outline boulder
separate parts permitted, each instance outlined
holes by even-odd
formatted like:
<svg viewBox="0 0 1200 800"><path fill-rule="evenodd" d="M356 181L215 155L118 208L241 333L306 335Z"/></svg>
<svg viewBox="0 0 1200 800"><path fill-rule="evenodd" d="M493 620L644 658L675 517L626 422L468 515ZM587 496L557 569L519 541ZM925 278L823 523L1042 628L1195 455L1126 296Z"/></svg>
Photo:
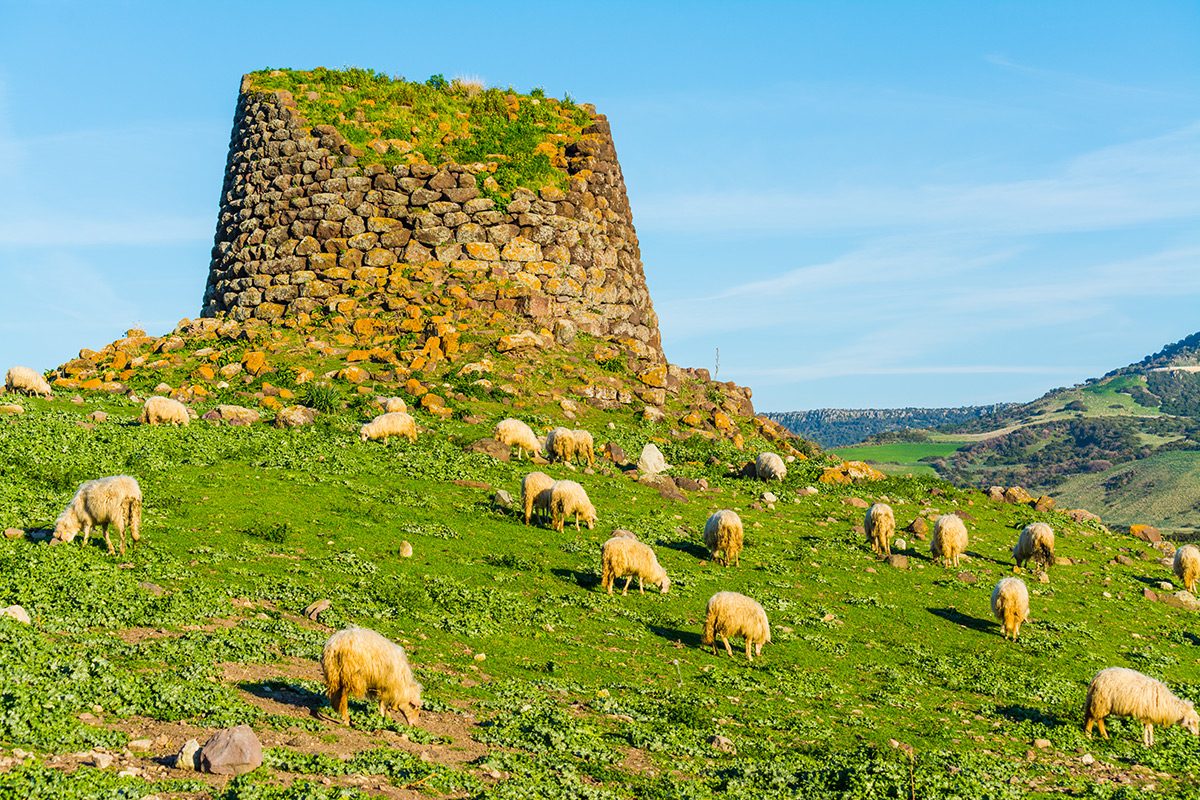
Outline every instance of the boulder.
<svg viewBox="0 0 1200 800"><path fill-rule="evenodd" d="M500 509L509 510L515 508L516 503L512 495L507 490L501 489L496 491L493 497L493 505Z"/></svg>
<svg viewBox="0 0 1200 800"><path fill-rule="evenodd" d="M1154 526L1146 524L1132 524L1129 529L1129 533L1136 538L1151 544L1155 544L1163 540L1161 534Z"/></svg>
<svg viewBox="0 0 1200 800"><path fill-rule="evenodd" d="M501 353L532 348L543 349L547 346L543 337L531 331L526 330L517 334L501 336L497 344L497 350Z"/></svg>
<svg viewBox="0 0 1200 800"><path fill-rule="evenodd" d="M1054 499L1047 495L1040 495L1034 503L1034 510L1040 512L1048 512L1054 509L1056 504Z"/></svg>
<svg viewBox="0 0 1200 800"><path fill-rule="evenodd" d="M735 754L736 750L732 740L722 735L717 734L709 737L708 742L710 746L714 749L724 753Z"/></svg>
<svg viewBox="0 0 1200 800"><path fill-rule="evenodd" d="M220 405L204 414L202 418L208 421L234 426L247 426L257 423L260 419L259 412L245 407L234 405Z"/></svg>
<svg viewBox="0 0 1200 800"><path fill-rule="evenodd" d="M248 725L241 725L219 731L207 740L200 750L198 760L201 771L221 775L240 775L251 771L262 765L262 747L258 738Z"/></svg>
<svg viewBox="0 0 1200 800"><path fill-rule="evenodd" d="M0 415L19 415L24 413L24 408L17 404L7 403L9 404L0 404Z"/></svg>
<svg viewBox="0 0 1200 800"><path fill-rule="evenodd" d="M398 555L403 558L411 558L414 552L411 543L406 540L402 540L398 548Z"/></svg>
<svg viewBox="0 0 1200 800"><path fill-rule="evenodd" d="M1063 512L1074 521L1078 523L1082 523L1090 521L1100 523L1102 517L1084 509L1071 509Z"/></svg>
<svg viewBox="0 0 1200 800"><path fill-rule="evenodd" d="M628 463L628 459L626 454L622 447L613 442L607 442L602 448L603 457L607 459L616 465L621 466Z"/></svg>
<svg viewBox="0 0 1200 800"><path fill-rule="evenodd" d="M276 428L295 428L313 424L319 413L316 409L303 406L297 405L286 407L277 412L274 422Z"/></svg>
<svg viewBox="0 0 1200 800"><path fill-rule="evenodd" d="M1004 501L1013 504L1029 504L1034 502L1034 498L1023 488L1019 486L1013 486L1005 490L1004 495Z"/></svg>
<svg viewBox="0 0 1200 800"><path fill-rule="evenodd" d="M645 475L657 475L669 469L669 465L666 463L665 458L657 446L652 443L647 443L642 450L637 463L637 469L640 474Z"/></svg>
<svg viewBox="0 0 1200 800"><path fill-rule="evenodd" d="M990 499L997 502L1002 502L1005 498L1005 492L1004 487L998 486L992 486L987 490L987 494Z"/></svg>
<svg viewBox="0 0 1200 800"><path fill-rule="evenodd" d="M4 537L8 539L16 539L24 537L25 533L22 529L14 528L6 528L3 533Z"/></svg>
<svg viewBox="0 0 1200 800"><path fill-rule="evenodd" d="M489 436L478 440L469 445L467 449L470 452L482 453L490 456L500 461L509 461L511 456L510 447Z"/></svg>
<svg viewBox="0 0 1200 800"><path fill-rule="evenodd" d="M175 756L173 764L176 769L188 771L199 771L199 759L200 745L197 740L193 738L186 741L181 747Z"/></svg>
<svg viewBox="0 0 1200 800"><path fill-rule="evenodd" d="M886 558L886 563L891 567L898 569L905 570L909 570L909 560L907 556L893 553Z"/></svg>
<svg viewBox="0 0 1200 800"><path fill-rule="evenodd" d="M7 617L24 624L31 624L31 619L27 611L21 605L11 605L6 607L0 608L0 617Z"/></svg>
<svg viewBox="0 0 1200 800"><path fill-rule="evenodd" d="M555 322L554 333L555 340L560 346L567 347L574 343L577 333L577 329L574 323L569 320L564 319L560 319Z"/></svg>
<svg viewBox="0 0 1200 800"><path fill-rule="evenodd" d="M1190 611L1195 611L1200 610L1200 602L1189 592L1185 590L1181 590L1172 594L1160 595L1159 599L1166 604L1172 607Z"/></svg>
<svg viewBox="0 0 1200 800"><path fill-rule="evenodd" d="M314 621L318 619L320 615L331 607L331 601L328 599L322 599L312 603L305 608L303 612L306 617Z"/></svg>

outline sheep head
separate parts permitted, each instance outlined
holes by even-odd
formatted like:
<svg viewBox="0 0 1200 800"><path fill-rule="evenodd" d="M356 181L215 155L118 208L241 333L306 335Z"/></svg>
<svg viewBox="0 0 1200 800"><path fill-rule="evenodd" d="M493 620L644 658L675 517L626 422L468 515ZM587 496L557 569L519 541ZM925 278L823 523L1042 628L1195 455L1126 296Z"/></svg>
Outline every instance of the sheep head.
<svg viewBox="0 0 1200 800"><path fill-rule="evenodd" d="M1200 715L1197 714L1192 701L1186 701L1186 711L1179 721L1182 726L1191 733L1196 736L1200 736Z"/></svg>

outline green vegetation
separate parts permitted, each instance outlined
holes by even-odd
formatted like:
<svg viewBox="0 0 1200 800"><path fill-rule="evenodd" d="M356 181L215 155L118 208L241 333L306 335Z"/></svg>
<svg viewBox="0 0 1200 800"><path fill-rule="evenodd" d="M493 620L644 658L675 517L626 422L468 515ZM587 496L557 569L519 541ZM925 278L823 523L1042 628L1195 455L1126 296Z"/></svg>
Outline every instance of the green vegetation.
<svg viewBox="0 0 1200 800"><path fill-rule="evenodd" d="M961 445L957 443L945 442L898 442L889 444L865 445L842 448L833 451L838 457L848 460L861 460L878 466L886 472L909 473L916 475L934 475L936 471L927 463L921 463L929 459L946 457L957 451Z"/></svg>
<svg viewBox="0 0 1200 800"><path fill-rule="evenodd" d="M332 124L355 149L359 163L405 164L417 160L436 165L446 163L495 163L494 187L482 187L499 198L507 197L517 186L537 190L546 186L564 186L567 147L579 141L592 116L571 101L549 98L538 88L527 94L447 80L438 75L422 84L360 68L337 70L319 68L312 70L263 70L247 75L249 91L285 90L291 93L302 116L313 125Z"/></svg>
<svg viewBox="0 0 1200 800"><path fill-rule="evenodd" d="M1079 719L1087 682L1100 667L1125 664L1165 679L1184 696L1200 698L1200 650L1185 613L1142 597L1144 586L1172 578L1146 546L1048 513L1071 565L1054 568L1050 585L1030 580L1034 616L1017 645L1003 641L987 606L991 585L1012 571L1007 549L1034 513L922 476L798 495L823 469L820 461L792 463L774 511L756 505L763 485L732 476L763 442L738 452L726 440L678 439L624 411L581 410L577 424L635 454L646 440L658 441L677 475L706 479L711 488L678 504L600 462L595 475L552 465L541 469L582 482L600 511L598 529L558 533L525 525L492 503L492 487L516 492L528 464L499 462L463 448L512 411L510 400L471 400L471 421L417 415L424 430L418 442L359 443L360 414L337 409L302 429L134 426L132 402L92 398L83 406L28 399L24 416L0 419L0 527L45 528L85 477L123 472L138 476L146 496L144 539L123 563L98 545L50 547L38 537L0 541L0 605L20 603L33 615L32 627L0 619L0 672L0 745L34 751L31 760L0 775L0 796L85 798L180 795L229 799L362 797L407 786L432 796L523 798L920 798L1130 797L1152 782L1159 797L1188 797L1200 775L1196 741L1177 727L1158 731L1156 748L1144 750L1135 724L1115 720L1111 742L1084 738ZM246 721L268 741L266 766L222 786L49 766L93 746L119 747L155 721L179 724L201 739L214 728ZM425 690L426 712L418 729L380 718L370 702L352 702L352 721L370 742L314 715L328 710L316 658L329 632L350 622L370 626L405 645ZM891 500L904 527L919 510L966 512L973 541L961 577L932 564L923 542L912 541L909 572L875 562L853 528L862 515L848 497ZM761 601L773 620L773 640L754 664L703 650L699 641L705 600L722 588L743 591ZM671 592L607 596L599 591L598 546L614 527L628 527L653 546L672 579ZM700 536L705 517L722 506L740 510L748 536L740 568L707 563ZM562 420L551 406L519 412L541 429ZM323 596L333 603L317 624L297 612ZM90 429L78 424L98 404L112 417ZM176 740L132 761L145 764L178 748ZM711 747L714 734L731 739L736 756ZM413 558L396 557L399 539L413 542Z"/></svg>

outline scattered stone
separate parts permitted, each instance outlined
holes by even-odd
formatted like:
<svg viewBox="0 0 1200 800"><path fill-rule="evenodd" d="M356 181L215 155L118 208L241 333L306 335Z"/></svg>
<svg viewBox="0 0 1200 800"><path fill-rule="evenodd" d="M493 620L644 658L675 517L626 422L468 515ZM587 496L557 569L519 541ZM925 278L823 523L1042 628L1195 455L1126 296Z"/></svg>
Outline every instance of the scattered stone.
<svg viewBox="0 0 1200 800"><path fill-rule="evenodd" d="M130 741L127 746L129 750L136 752L147 752L153 747L153 741L148 738L138 738Z"/></svg>
<svg viewBox="0 0 1200 800"><path fill-rule="evenodd" d="M1159 598L1166 604L1173 607L1191 611L1200 610L1200 602L1189 592L1184 589L1173 594L1162 596Z"/></svg>
<svg viewBox="0 0 1200 800"><path fill-rule="evenodd" d="M843 498L843 503L850 506L863 509L868 508L870 504L861 498L853 497Z"/></svg>
<svg viewBox="0 0 1200 800"><path fill-rule="evenodd" d="M1048 512L1054 509L1056 504L1054 499L1047 495L1043 495L1038 497L1034 505L1034 510L1038 512Z"/></svg>
<svg viewBox="0 0 1200 800"><path fill-rule="evenodd" d="M567 347L574 343L577 333L577 329L574 323L569 320L564 319L560 319L555 322L554 333L555 340L560 346Z"/></svg>
<svg viewBox="0 0 1200 800"><path fill-rule="evenodd" d="M470 452L482 453L490 456L500 461L509 461L511 456L510 447L489 436L478 440L469 445L467 449Z"/></svg>
<svg viewBox="0 0 1200 800"><path fill-rule="evenodd" d="M887 557L886 562L891 567L902 570L909 570L909 560L907 556L893 553Z"/></svg>
<svg viewBox="0 0 1200 800"><path fill-rule="evenodd" d="M1153 526L1144 524L1134 524L1129 527L1129 534L1137 538L1150 544L1155 544L1162 541L1162 536L1158 529Z"/></svg>
<svg viewBox="0 0 1200 800"><path fill-rule="evenodd" d="M26 625L31 624L31 619L27 611L21 605L11 605L0 609L0 617L7 617Z"/></svg>
<svg viewBox="0 0 1200 800"><path fill-rule="evenodd" d="M17 528L6 528L3 534L6 539L15 539L24 537L26 533L22 530Z"/></svg>
<svg viewBox="0 0 1200 800"><path fill-rule="evenodd" d="M736 753L736 749L732 741L728 738L722 735L717 734L709 737L708 742L711 747L721 752L732 754Z"/></svg>
<svg viewBox="0 0 1200 800"><path fill-rule="evenodd" d="M623 449L617 444L613 442L607 442L604 446L602 451L604 457L614 464L620 466L628 463L628 459Z"/></svg>
<svg viewBox="0 0 1200 800"><path fill-rule="evenodd" d="M1080 758L1080 762L1085 765L1091 765L1095 763L1094 757L1090 753L1086 753Z"/></svg>
<svg viewBox="0 0 1200 800"><path fill-rule="evenodd" d="M477 662L481 662L485 661L487 657L486 654L481 652L482 653L477 653L473 656L473 660Z"/></svg>
<svg viewBox="0 0 1200 800"><path fill-rule="evenodd" d="M251 771L262 765L262 750L260 741L251 728L245 724L219 731L207 740L199 752L199 766L201 771L221 775L240 775Z"/></svg>
<svg viewBox="0 0 1200 800"><path fill-rule="evenodd" d="M1050 578L1048 573L1040 570L1036 573L1039 583L1046 584L1050 584Z"/></svg>
<svg viewBox="0 0 1200 800"><path fill-rule="evenodd" d="M403 558L411 558L413 554L413 548L410 542L403 540L400 544L398 550L398 555Z"/></svg>
<svg viewBox="0 0 1200 800"><path fill-rule="evenodd" d="M1149 588L1143 589L1143 597L1153 602L1157 602L1159 598L1156 592Z"/></svg>
<svg viewBox="0 0 1200 800"><path fill-rule="evenodd" d="M703 491L705 487L701 480L684 477L675 477L674 482L678 488L691 492Z"/></svg>
<svg viewBox="0 0 1200 800"><path fill-rule="evenodd" d="M1013 486L1005 490L1004 495L1004 501L1013 504L1029 504L1035 502L1035 499L1023 488L1019 486Z"/></svg>
<svg viewBox="0 0 1200 800"><path fill-rule="evenodd" d="M1055 564L1059 566L1069 566L1075 563L1071 558L1067 557L1059 556L1055 556Z"/></svg>
<svg viewBox="0 0 1200 800"><path fill-rule="evenodd" d="M1132 558L1124 554L1116 554L1115 561L1120 564L1127 566L1133 566L1137 563Z"/></svg>
<svg viewBox="0 0 1200 800"><path fill-rule="evenodd" d="M1165 591L1171 591L1174 589L1174 585L1168 581L1159 581L1158 588Z"/></svg>
<svg viewBox="0 0 1200 800"><path fill-rule="evenodd" d="M918 516L905 528L906 531L914 534L918 539L922 539L928 534L928 525L927 521L924 517Z"/></svg>
<svg viewBox="0 0 1200 800"><path fill-rule="evenodd" d="M908 542L903 538L899 538L894 540L893 544L893 548L899 550L906 550Z"/></svg>
<svg viewBox="0 0 1200 800"><path fill-rule="evenodd" d="M497 349L501 353L532 348L543 349L547 346L543 337L531 331L526 330L517 334L501 336L496 345Z"/></svg>
<svg viewBox="0 0 1200 800"><path fill-rule="evenodd" d="M997 502L1002 502L1005 498L1005 492L1004 487L998 486L992 486L987 490L987 494L990 499Z"/></svg>
<svg viewBox="0 0 1200 800"><path fill-rule="evenodd" d="M163 587L151 582L143 581L138 584L139 587L155 597L160 597L166 594L167 592Z"/></svg>
<svg viewBox="0 0 1200 800"><path fill-rule="evenodd" d="M802 489L798 490L797 493L800 496L810 496L818 494L819 490L815 487L811 486L807 486Z"/></svg>
<svg viewBox="0 0 1200 800"><path fill-rule="evenodd" d="M316 622L320 615L331 607L331 601L328 599L322 599L312 603L304 609L303 613L308 618Z"/></svg>
<svg viewBox="0 0 1200 800"><path fill-rule="evenodd" d="M0 415L19 415L24 413L24 408L17 404L0 404Z"/></svg>
<svg viewBox="0 0 1200 800"><path fill-rule="evenodd" d="M665 412L661 409L654 406L645 406L642 410L642 416L644 420L653 423L662 422L666 420Z"/></svg>
<svg viewBox="0 0 1200 800"><path fill-rule="evenodd" d="M91 764L98 769L107 769L113 765L114 757L107 753L93 751L89 759Z"/></svg>
<svg viewBox="0 0 1200 800"><path fill-rule="evenodd" d="M774 493L770 492L764 492L760 498L764 503L773 504L778 502L778 498Z"/></svg>
<svg viewBox="0 0 1200 800"><path fill-rule="evenodd" d="M516 502L511 494L507 490L501 489L496 491L493 497L493 504L497 507L504 510L511 510L516 506Z"/></svg>
<svg viewBox="0 0 1200 800"><path fill-rule="evenodd" d="M186 741L174 757L174 768L189 771L199 771L199 760L200 744L195 738Z"/></svg>
<svg viewBox="0 0 1200 800"><path fill-rule="evenodd" d="M273 425L278 428L294 428L309 425L314 423L319 413L316 409L297 405L286 407L277 412Z"/></svg>
<svg viewBox="0 0 1200 800"><path fill-rule="evenodd" d="M974 573L968 571L958 572L957 577L962 583L973 584L977 583L979 579Z"/></svg>
<svg viewBox="0 0 1200 800"><path fill-rule="evenodd" d="M1051 743L1049 740L1042 738L1036 738L1033 743L1036 748L1041 749L1047 749L1051 747Z"/></svg>
<svg viewBox="0 0 1200 800"><path fill-rule="evenodd" d="M96 423L105 423L108 419L108 414L101 410L95 410L88 415L88 419L89 419Z"/></svg>
<svg viewBox="0 0 1200 800"><path fill-rule="evenodd" d="M665 458L657 446L652 443L647 443L642 450L637 463L638 472L643 475L656 475L666 471L669 467L665 460Z"/></svg>
<svg viewBox="0 0 1200 800"><path fill-rule="evenodd" d="M201 416L204 420L232 426L250 426L261 420L259 412L242 406L232 405L220 405Z"/></svg>
<svg viewBox="0 0 1200 800"><path fill-rule="evenodd" d="M1090 521L1100 523L1102 517L1084 509L1073 509L1063 512L1077 523L1082 523Z"/></svg>

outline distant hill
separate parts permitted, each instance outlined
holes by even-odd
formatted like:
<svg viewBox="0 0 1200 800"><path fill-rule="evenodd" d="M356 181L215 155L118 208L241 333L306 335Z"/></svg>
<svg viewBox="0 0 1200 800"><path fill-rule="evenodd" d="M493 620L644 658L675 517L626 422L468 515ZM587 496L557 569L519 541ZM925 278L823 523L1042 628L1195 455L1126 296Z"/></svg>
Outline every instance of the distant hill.
<svg viewBox="0 0 1200 800"><path fill-rule="evenodd" d="M764 414L793 432L812 440L827 448L841 447L861 442L872 436L884 432L911 429L927 429L959 424L982 417L992 417L1017 407L1017 404L995 404L952 408L839 409L833 408L786 412L771 412Z"/></svg>

